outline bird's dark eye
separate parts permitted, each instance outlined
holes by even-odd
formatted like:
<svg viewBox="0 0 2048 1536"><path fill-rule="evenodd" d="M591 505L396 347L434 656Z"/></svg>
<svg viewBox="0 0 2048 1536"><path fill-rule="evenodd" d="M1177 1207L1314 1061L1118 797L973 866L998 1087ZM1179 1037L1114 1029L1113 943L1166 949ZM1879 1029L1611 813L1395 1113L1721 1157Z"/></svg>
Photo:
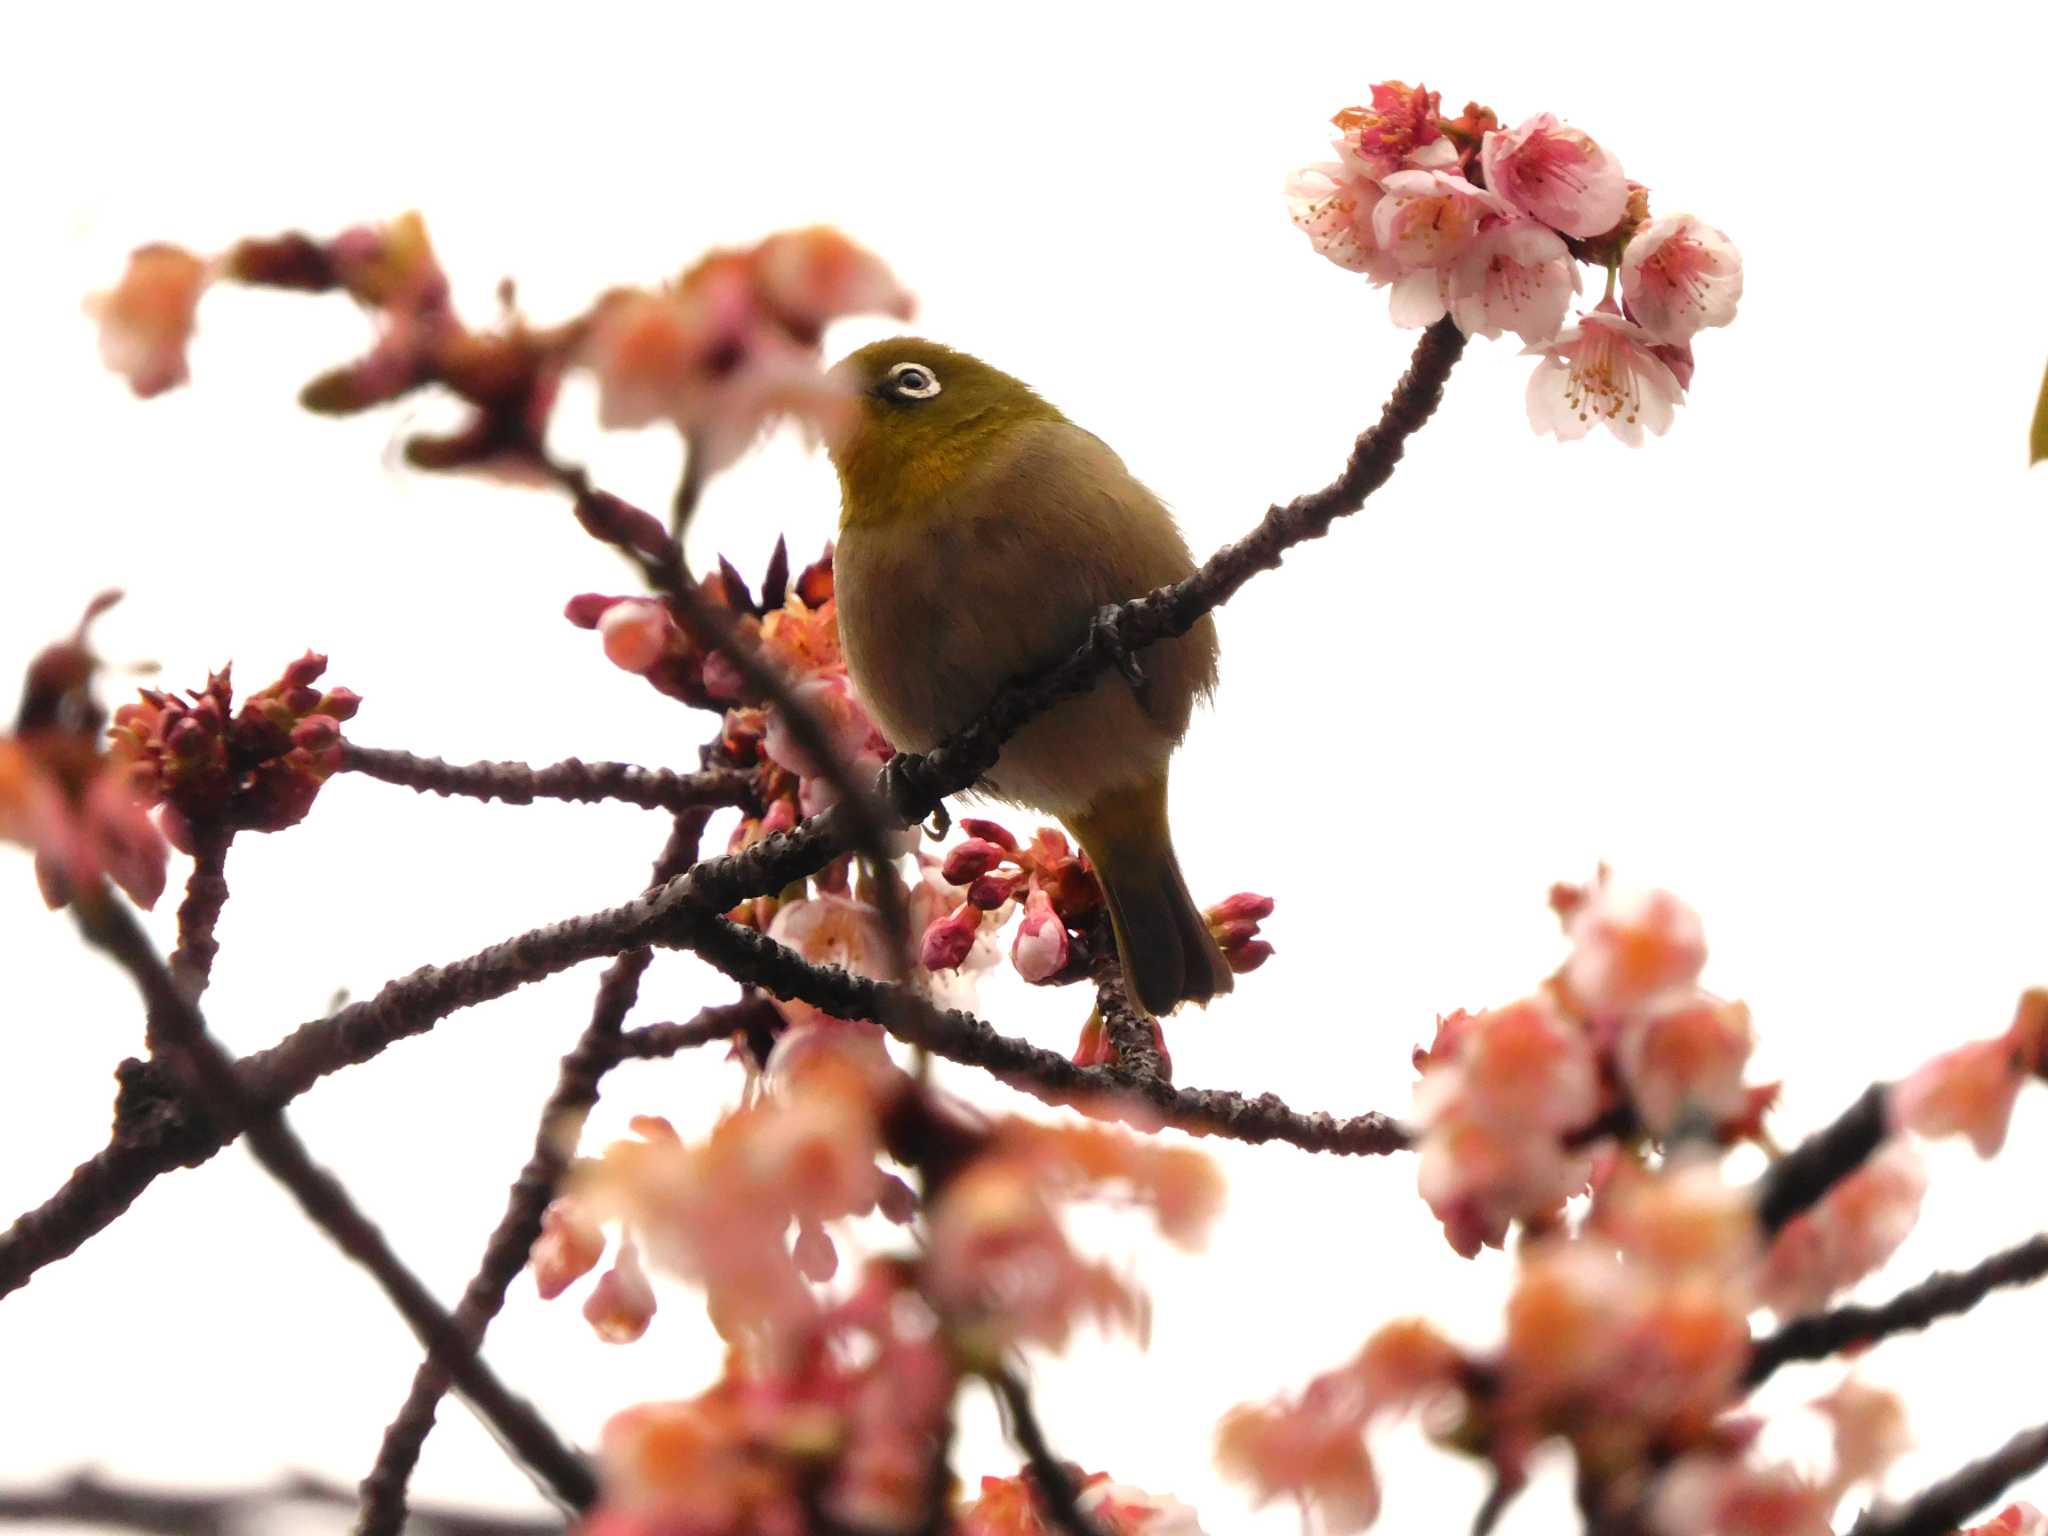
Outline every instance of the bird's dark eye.
<svg viewBox="0 0 2048 1536"><path fill-rule="evenodd" d="M890 394L907 399L926 399L938 395L941 387L936 375L924 365L904 361L891 367L884 381Z"/></svg>

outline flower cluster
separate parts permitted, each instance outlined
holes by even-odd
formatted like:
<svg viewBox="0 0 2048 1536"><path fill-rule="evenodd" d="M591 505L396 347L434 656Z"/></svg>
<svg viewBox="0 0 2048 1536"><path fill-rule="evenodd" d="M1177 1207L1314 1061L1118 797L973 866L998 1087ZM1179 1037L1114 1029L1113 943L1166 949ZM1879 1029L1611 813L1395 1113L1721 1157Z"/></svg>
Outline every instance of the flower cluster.
<svg viewBox="0 0 2048 1536"><path fill-rule="evenodd" d="M101 752L105 715L91 687L100 663L85 641L90 622L121 596L111 591L93 600L71 637L46 647L29 666L13 735L0 737L0 840L30 848L41 893L52 909L67 904L76 894L93 892L107 878L143 907L152 907L165 886L168 854L162 836L131 789L121 765Z"/></svg>
<svg viewBox="0 0 2048 1536"><path fill-rule="evenodd" d="M532 479L544 465L543 443L565 371L578 366L592 373L606 426L668 420L689 438L701 474L721 468L780 417L824 425L841 396L819 358L823 327L837 317L866 312L909 316L912 301L880 261L833 229L813 228L774 234L746 250L713 253L659 290L613 290L584 314L555 327L533 327L517 311L507 284L500 324L482 331L462 324L421 217L411 212L385 224L354 227L326 241L299 234L244 240L214 259L158 243L135 251L117 284L87 305L99 324L102 357L141 396L155 395L187 380L187 351L203 294L215 280L309 292L346 292L372 317L375 337L363 356L314 377L300 394L307 409L326 414L358 413L438 383L467 404L468 416L455 432L411 437L405 456L420 469L481 471Z"/></svg>
<svg viewBox="0 0 2048 1536"><path fill-rule="evenodd" d="M728 1339L769 1345L818 1322L822 1305L813 1287L830 1280L839 1268L838 1246L827 1228L873 1211L906 1222L918 1205L907 1183L880 1165L885 1159L924 1171L926 1246L914 1266L921 1293L939 1318L955 1357L988 1363L1023 1342L1058 1347L1087 1318L1144 1329L1145 1300L1122 1276L1072 1250L1058 1216L1063 1203L1105 1190L1150 1209L1165 1236L1188 1245L1199 1240L1220 1200L1220 1186L1206 1158L1095 1125L1043 1126L1019 1120L986 1122L914 1081L890 1062L878 1032L868 1027L820 1018L782 1031L758 1087L699 1144L685 1143L664 1120L635 1120L637 1139L613 1145L551 1209L532 1259L541 1293L556 1296L597 1266L606 1248L603 1223L617 1220L628 1233L617 1263L591 1295L585 1312L602 1336L618 1341L639 1337L654 1311L639 1259L703 1286L713 1321Z"/></svg>
<svg viewBox="0 0 2048 1536"><path fill-rule="evenodd" d="M908 320L915 309L911 297L878 259L827 227L775 234L750 249L714 252L659 289L619 289L598 301L578 355L598 382L600 419L608 427L633 427L668 420L704 455L703 468L714 471L737 458L767 421L784 414L818 425L828 425L844 396L838 384L819 370L819 349L824 326L839 316L872 313Z"/></svg>
<svg viewBox="0 0 2048 1536"><path fill-rule="evenodd" d="M1819 1406L1833 1422L1836 1451L1830 1476L1805 1476L1755 1455L1758 1422L1730 1415L1741 1400L1762 1243L1749 1191L1727 1185L1710 1159L1652 1168L1611 1159L1582 1226L1532 1240L1522 1251L1499 1345L1486 1353L1463 1350L1420 1320L1401 1321L1377 1331L1353 1361L1315 1381L1298 1397L1235 1409L1218 1430L1221 1461L1263 1500L1288 1495L1314 1507L1334 1532L1364 1530L1378 1514L1378 1483L1365 1437L1378 1417L1417 1408L1440 1444L1485 1458L1505 1487L1520 1487L1537 1445L1560 1439L1571 1448L1588 1512L1613 1518L1655 1512L1652 1528L1679 1531L1825 1533L1832 1510L1848 1490L1876 1478L1905 1447L1903 1410L1895 1398L1850 1379Z"/></svg>
<svg viewBox="0 0 2048 1536"><path fill-rule="evenodd" d="M1552 895L1573 947L1562 970L1529 998L1476 1015L1460 1011L1439 1019L1433 1044L1416 1054L1421 1189L1455 1249L1466 1256L1502 1243L1513 1222L1539 1231L1554 1225L1566 1200L1586 1187L1599 1146L1616 1138L1700 1138L1721 1144L1752 1135L1775 1090L1745 1085L1744 1074L1753 1043L1749 1011L1698 988L1706 951L1698 916L1670 894L1618 891L1603 872L1589 888L1561 887Z"/></svg>
<svg viewBox="0 0 2048 1536"><path fill-rule="evenodd" d="M965 891L958 904L923 930L920 962L931 971L960 967L985 928L998 930L1013 912L1021 909L1022 919L1010 953L1016 972L1032 984L1058 984L1087 974L1090 931L1104 904L1100 886L1084 858L1057 829L1040 827L1026 845L992 819L968 818L959 824L967 838L947 851L938 873L945 886Z"/></svg>
<svg viewBox="0 0 2048 1536"><path fill-rule="evenodd" d="M356 714L361 700L351 689L316 687L328 658L308 651L274 682L234 706L230 667L210 676L204 689L188 692L185 698L150 689L115 711L111 733L111 755L125 770L132 793L146 805L159 808L162 827L173 845L189 854L202 834L281 830L303 820L324 782L341 767L341 725Z"/></svg>
<svg viewBox="0 0 2048 1536"><path fill-rule="evenodd" d="M1724 235L1688 214L1651 218L1646 188L1626 178L1616 157L1583 132L1545 113L1503 130L1491 110L1469 104L1457 119L1442 116L1438 93L1397 81L1373 86L1370 107L1350 107L1335 115L1337 161L1302 168L1286 184L1292 217L1321 255L1390 289L1394 322L1419 327L1449 316L1466 335L1497 337L1511 330L1541 359L1528 390L1528 407L1534 429L1571 440L1602 423L1627 443L1667 429L1692 377L1694 335L1732 321L1743 288L1740 255ZM1566 326L1582 261L1607 270L1607 291L1599 305Z"/></svg>

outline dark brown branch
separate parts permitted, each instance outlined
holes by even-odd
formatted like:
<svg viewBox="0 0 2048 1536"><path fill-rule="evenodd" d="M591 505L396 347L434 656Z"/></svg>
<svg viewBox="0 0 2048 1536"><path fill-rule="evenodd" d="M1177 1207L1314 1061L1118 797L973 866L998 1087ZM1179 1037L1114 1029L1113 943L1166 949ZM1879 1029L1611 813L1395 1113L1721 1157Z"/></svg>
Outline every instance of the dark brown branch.
<svg viewBox="0 0 2048 1536"><path fill-rule="evenodd" d="M670 910L690 902L716 912L808 877L853 846L857 813L842 804L734 855L704 861L634 914L617 910L532 931L449 966L427 968L388 984L376 997L309 1024L241 1065L255 1098L282 1104L325 1074L375 1055L394 1041L430 1028L440 1018L597 955L616 953L645 941L640 921L658 927ZM1185 631L1292 546L1326 532L1334 518L1357 509L1389 476L1408 439L1431 415L1464 342L1447 320L1425 332L1379 423L1359 437L1343 473L1326 488L1271 510L1249 536L1216 552L1190 579L1122 605L1107 626L1127 651ZM139 1142L122 1136L78 1169L53 1198L0 1234L0 1296L21 1285L41 1266L64 1257L121 1213L158 1173L211 1156L227 1139L219 1130L183 1124ZM947 795L972 785L995 755L989 746L1068 695L1089 686L1111 662L1104 649L1090 643L1044 674L1007 687L971 728L923 759L906 759L894 782L911 790L893 806L904 826L923 821ZM1399 1126L1376 1114L1338 1123L1326 1115L1299 1116L1272 1098L1196 1093L1197 1104L1175 1103L1169 1123L1250 1140L1285 1139L1313 1150L1380 1152L1407 1145ZM1041 1052L998 1069L1049 1097L1131 1092L1132 1084L1087 1076L1063 1059ZM982 1024L985 1042L970 1031L952 1038L953 1059L1014 1058ZM568 484L582 505L595 495L579 475Z"/></svg>
<svg viewBox="0 0 2048 1536"><path fill-rule="evenodd" d="M750 1023L759 1019L762 1008L772 1006L757 998L734 1003L707 1006L689 1021L651 1024L624 1031L617 1045L620 1060L663 1058L722 1040L726 1040L748 1028Z"/></svg>
<svg viewBox="0 0 2048 1536"><path fill-rule="evenodd" d="M1097 1526L1079 1507L1081 1488L1071 1468L1052 1453L1036 1414L1028 1389L1018 1377L1009 1372L996 1372L986 1378L1001 1407L1010 1434L1026 1458L1033 1485L1050 1525L1067 1536L1102 1536Z"/></svg>
<svg viewBox="0 0 2048 1536"><path fill-rule="evenodd" d="M1826 1195L1837 1182L1860 1167L1891 1132L1888 1085L1875 1084L1835 1121L1777 1160L1757 1181L1755 1193L1758 1220L1766 1236L1771 1236Z"/></svg>
<svg viewBox="0 0 2048 1536"><path fill-rule="evenodd" d="M343 769L420 792L523 804L543 799L588 803L609 801L677 812L693 807L743 805L753 793L752 776L740 769L712 769L686 774L616 762L585 763L575 758L537 769L520 762L480 762L457 766L440 759L343 743Z"/></svg>
<svg viewBox="0 0 2048 1536"><path fill-rule="evenodd" d="M178 938L168 962L173 977L189 999L196 1003L205 992L219 947L214 930L230 893L223 874L231 835L210 833L198 839L194 863L177 916Z"/></svg>
<svg viewBox="0 0 2048 1536"><path fill-rule="evenodd" d="M1936 1273L1881 1304L1843 1306L1793 1320L1754 1344L1745 1379L1750 1387L1760 1384L1787 1362L1819 1360L1899 1334L1921 1330L1944 1318L1967 1313L1995 1290L2029 1284L2048 1276L2048 1234L2042 1234L1993 1255L1967 1270Z"/></svg>
<svg viewBox="0 0 2048 1536"><path fill-rule="evenodd" d="M685 909L673 942L688 946L727 974L782 997L804 1001L838 1017L878 1019L899 1038L951 1060L987 1070L1002 1081L1049 1102L1120 1114L1142 1125L1166 1125L1196 1136L1216 1135L1255 1144L1279 1140L1308 1150L1377 1156L1408 1148L1410 1136L1400 1124L1376 1112L1339 1120L1325 1112L1302 1114L1269 1093L1252 1098L1224 1090L1185 1088L1114 1067L1082 1067L1063 1056L1000 1033L970 1012L940 1009L907 988L810 963L752 929Z"/></svg>
<svg viewBox="0 0 2048 1536"><path fill-rule="evenodd" d="M542 1217L572 1156L583 1121L598 1099L603 1076L621 1059L621 1036L625 1018L637 1000L640 980L653 959L653 950L642 946L615 957L599 982L588 1025L559 1068L557 1082L544 1105L529 1158L514 1183L506 1205L453 1317L472 1353L478 1348L541 1232ZM446 1365L431 1356L419 1365L404 1403L386 1430L375 1464L361 1485L362 1502L356 1529L358 1536L397 1536L406 1520L408 1482L453 1377ZM656 887L681 872L696 857L710 812L700 808L683 811L653 870L650 883Z"/></svg>
<svg viewBox="0 0 2048 1536"><path fill-rule="evenodd" d="M1124 975L1105 910L1096 925L1090 973L1096 989L1096 1011L1117 1067L1139 1078L1171 1082L1171 1073L1155 1042L1153 1023L1131 1006Z"/></svg>
<svg viewBox="0 0 2048 1536"><path fill-rule="evenodd" d="M580 1456L562 1444L530 1405L512 1395L472 1351L455 1323L402 1261L333 1175L319 1167L278 1110L251 1102L237 1072L237 1064L211 1035L197 1009L178 988L128 908L103 888L74 902L74 912L87 939L121 965L141 992L158 1040L188 1072L193 1091L224 1121L240 1124L257 1161L294 1195L301 1208L347 1255L371 1273L424 1345L447 1369L481 1418L546 1489L573 1509L587 1508L596 1498L595 1480Z"/></svg>
<svg viewBox="0 0 2048 1536"><path fill-rule="evenodd" d="M1967 1466L1902 1503L1874 1508L1856 1522L1849 1536L1948 1536L1973 1514L1991 1504L2016 1481L2048 1465L2048 1424L2021 1432L1989 1456Z"/></svg>
<svg viewBox="0 0 2048 1536"><path fill-rule="evenodd" d="M278 1529L286 1506L313 1504L339 1511L353 1505L353 1495L333 1483L303 1475L288 1477L273 1488L225 1493L190 1493L122 1487L86 1471L39 1491L0 1491L0 1522L48 1522L149 1533L153 1536L234 1536L238 1533ZM425 1506L413 1509L408 1536L561 1536L562 1522L558 1519L524 1519Z"/></svg>

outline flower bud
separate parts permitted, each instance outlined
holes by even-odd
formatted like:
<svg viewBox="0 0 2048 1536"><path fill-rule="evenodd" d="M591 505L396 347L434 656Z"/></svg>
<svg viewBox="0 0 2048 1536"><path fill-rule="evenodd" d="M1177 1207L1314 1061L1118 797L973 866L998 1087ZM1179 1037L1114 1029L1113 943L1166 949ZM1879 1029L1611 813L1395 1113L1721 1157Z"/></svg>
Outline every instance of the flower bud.
<svg viewBox="0 0 2048 1536"><path fill-rule="evenodd" d="M972 883L1002 862L1006 851L993 842L978 838L972 838L949 850L941 870L943 878L952 885L966 885Z"/></svg>
<svg viewBox="0 0 2048 1536"><path fill-rule="evenodd" d="M923 936L919 961L927 970L956 969L964 962L978 934L982 917L981 910L964 901L954 912L932 923Z"/></svg>

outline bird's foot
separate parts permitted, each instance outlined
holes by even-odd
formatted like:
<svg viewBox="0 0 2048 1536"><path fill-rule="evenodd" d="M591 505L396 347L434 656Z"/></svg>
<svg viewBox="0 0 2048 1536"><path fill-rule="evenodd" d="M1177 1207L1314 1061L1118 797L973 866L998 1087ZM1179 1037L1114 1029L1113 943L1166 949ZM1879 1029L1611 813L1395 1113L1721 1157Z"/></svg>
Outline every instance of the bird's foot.
<svg viewBox="0 0 2048 1536"><path fill-rule="evenodd" d="M906 754L896 753L882 766L879 788L886 803L905 826L917 826L926 819L924 812L926 797L910 765L914 760ZM943 837L950 826L950 818L941 802L930 812L930 818L941 828L934 836Z"/></svg>
<svg viewBox="0 0 2048 1536"><path fill-rule="evenodd" d="M1146 681L1144 672L1135 655L1126 645L1122 638L1119 623L1121 604L1107 604L1099 607L1091 619L1088 638L1091 648L1111 661L1132 689L1142 688Z"/></svg>

